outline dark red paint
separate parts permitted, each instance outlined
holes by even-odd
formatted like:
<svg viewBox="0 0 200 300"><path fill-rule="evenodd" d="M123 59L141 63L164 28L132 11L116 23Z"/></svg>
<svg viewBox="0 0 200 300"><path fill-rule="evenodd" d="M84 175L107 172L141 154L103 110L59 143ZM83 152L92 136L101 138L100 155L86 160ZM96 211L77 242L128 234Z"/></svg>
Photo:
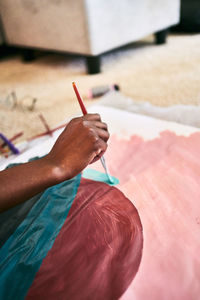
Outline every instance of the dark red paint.
<svg viewBox="0 0 200 300"><path fill-rule="evenodd" d="M82 179L78 192L68 216L52 248L43 262L29 291L27 298L29 300L43 299L54 300L85 300L93 300L97 299L101 300L118 299L124 292L130 284L137 272L141 260L143 243L142 226L137 211L131 202L118 189L109 186L103 183Z"/></svg>

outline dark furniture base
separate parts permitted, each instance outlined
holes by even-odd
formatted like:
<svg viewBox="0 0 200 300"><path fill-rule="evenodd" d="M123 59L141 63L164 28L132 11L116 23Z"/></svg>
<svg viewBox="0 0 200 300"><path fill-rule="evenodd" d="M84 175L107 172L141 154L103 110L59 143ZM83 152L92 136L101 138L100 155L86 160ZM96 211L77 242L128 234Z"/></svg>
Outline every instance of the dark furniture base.
<svg viewBox="0 0 200 300"><path fill-rule="evenodd" d="M35 60L35 51L32 49L23 49L22 54L22 58L24 62L30 62Z"/></svg>
<svg viewBox="0 0 200 300"><path fill-rule="evenodd" d="M24 62L30 62L35 60L37 56L36 50L34 49L27 48L19 50L19 49L12 47L1 46L0 49L0 58L2 58L13 49L15 49L15 51L21 51L22 55L22 58ZM87 70L88 70L88 74L96 74L101 72L101 55L97 55L95 56L85 56L86 60ZM160 31L155 33L155 42L158 46L159 45L166 43L167 39L168 31L170 30L166 29L164 29Z"/></svg>
<svg viewBox="0 0 200 300"><path fill-rule="evenodd" d="M155 43L158 45L165 44L167 40L168 33L168 29L163 29L165 30L162 30L158 32L155 33Z"/></svg>
<svg viewBox="0 0 200 300"><path fill-rule="evenodd" d="M101 69L100 67L101 61L101 59L100 55L96 55L98 56L87 56L86 59L87 67L89 75L90 74L95 74L100 73Z"/></svg>

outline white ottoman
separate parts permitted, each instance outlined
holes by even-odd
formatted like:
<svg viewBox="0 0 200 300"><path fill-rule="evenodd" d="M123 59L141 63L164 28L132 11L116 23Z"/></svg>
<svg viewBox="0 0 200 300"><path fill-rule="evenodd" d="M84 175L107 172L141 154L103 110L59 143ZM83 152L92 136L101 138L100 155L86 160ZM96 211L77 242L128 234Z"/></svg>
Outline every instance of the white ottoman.
<svg viewBox="0 0 200 300"><path fill-rule="evenodd" d="M179 22L180 14L180 0L169 0L165 1L161 0L55 0L51 1L47 0L0 0L0 8L7 44L26 47L53 50L79 54L87 56L88 68L90 73L97 73L100 69L100 55L105 52L138 40L152 33L156 33L156 41L159 43L165 42L166 33L164 30Z"/></svg>

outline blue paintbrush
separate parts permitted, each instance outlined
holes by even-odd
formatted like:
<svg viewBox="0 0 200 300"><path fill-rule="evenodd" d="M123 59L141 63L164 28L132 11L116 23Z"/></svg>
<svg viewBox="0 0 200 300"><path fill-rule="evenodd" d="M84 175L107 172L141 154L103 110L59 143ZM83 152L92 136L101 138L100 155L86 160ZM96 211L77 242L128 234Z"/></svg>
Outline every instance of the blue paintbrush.
<svg viewBox="0 0 200 300"><path fill-rule="evenodd" d="M18 149L14 146L12 142L5 137L2 133L0 133L0 137L3 141L9 148L14 154L19 154L20 153Z"/></svg>

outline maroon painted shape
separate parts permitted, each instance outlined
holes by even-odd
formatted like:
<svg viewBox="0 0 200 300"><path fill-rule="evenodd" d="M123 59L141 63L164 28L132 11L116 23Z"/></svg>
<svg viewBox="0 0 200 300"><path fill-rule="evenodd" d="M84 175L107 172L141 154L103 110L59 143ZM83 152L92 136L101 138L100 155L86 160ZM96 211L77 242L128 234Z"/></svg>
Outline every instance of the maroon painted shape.
<svg viewBox="0 0 200 300"><path fill-rule="evenodd" d="M142 227L139 216L135 207L117 188L111 187L106 184L85 179L82 179L75 199L68 216L52 248L48 253L42 264L28 293L27 298L29 300L42 299L55 300L63 300L67 299L74 300L102 300L117 299L123 294L130 284L137 272L141 260L143 243Z"/></svg>

